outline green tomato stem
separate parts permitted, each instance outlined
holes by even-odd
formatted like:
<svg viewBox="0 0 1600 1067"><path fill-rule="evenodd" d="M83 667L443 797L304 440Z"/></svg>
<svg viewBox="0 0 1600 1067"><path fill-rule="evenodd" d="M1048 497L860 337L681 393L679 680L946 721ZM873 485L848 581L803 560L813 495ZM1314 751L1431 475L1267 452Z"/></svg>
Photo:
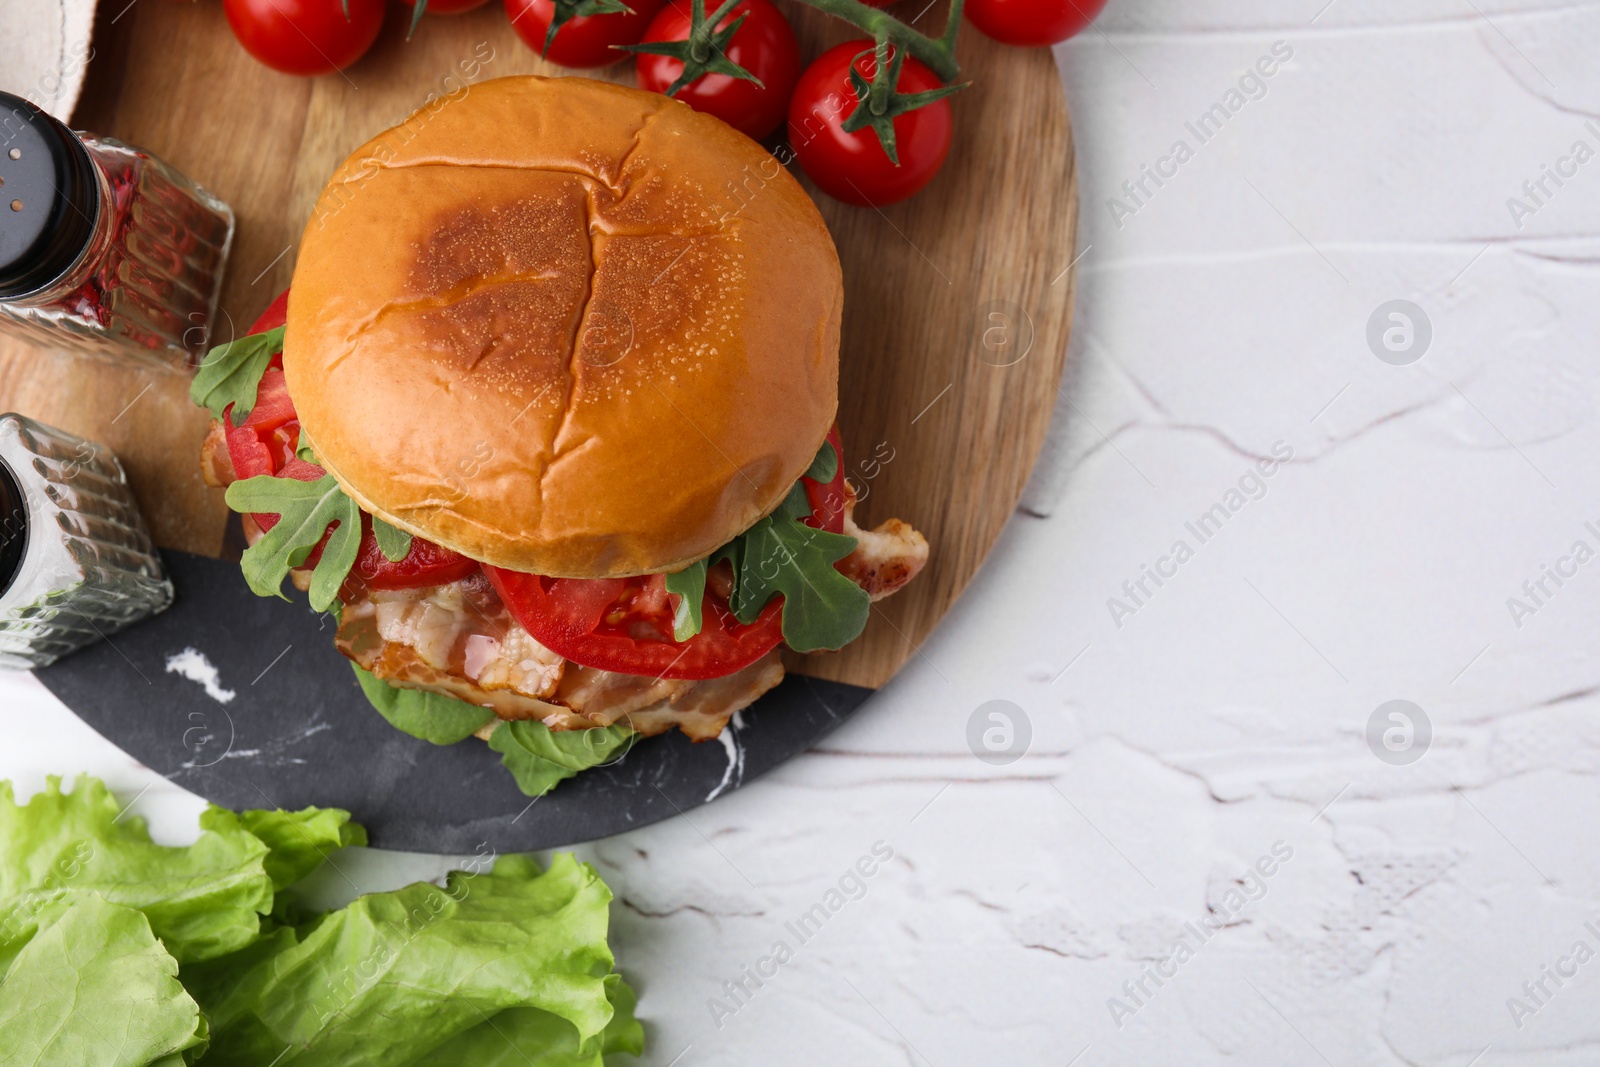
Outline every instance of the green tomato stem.
<svg viewBox="0 0 1600 1067"><path fill-rule="evenodd" d="M950 14L943 34L937 39L922 34L883 11L856 0L799 0L799 2L852 24L878 40L888 40L925 64L947 84L959 77L959 67L955 58L955 41L964 0L952 0Z"/></svg>

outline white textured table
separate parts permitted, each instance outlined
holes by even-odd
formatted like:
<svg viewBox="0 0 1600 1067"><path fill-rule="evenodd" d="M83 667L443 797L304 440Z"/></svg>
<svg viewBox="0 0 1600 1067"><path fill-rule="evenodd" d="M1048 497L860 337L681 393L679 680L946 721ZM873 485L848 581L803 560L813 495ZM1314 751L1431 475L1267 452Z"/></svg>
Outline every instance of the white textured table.
<svg viewBox="0 0 1600 1067"><path fill-rule="evenodd" d="M1078 136L1084 201L1076 355L1051 454L995 557L919 660L822 749L690 816L582 849L618 892L614 942L650 1027L649 1064L905 1064L1590 1065L1599 1061L1600 915L1599 665L1600 431L1595 418L1600 299L1600 63L1600 4L1550 0L1115 0L1096 27L1059 51ZM0 679L0 772L32 790L47 772L94 771L129 793L166 841L192 835L197 802L121 757L25 676ZM1013 743L1032 733L1020 760L978 760L967 742L975 709L997 699L1015 704ZM340 857L342 868L373 888L443 870L443 860L366 853ZM1368 318L1393 300L1413 301L1431 325L1383 318L1369 347ZM1409 720L1373 712L1394 699L1414 702ZM780 940L792 958L764 964Z"/></svg>

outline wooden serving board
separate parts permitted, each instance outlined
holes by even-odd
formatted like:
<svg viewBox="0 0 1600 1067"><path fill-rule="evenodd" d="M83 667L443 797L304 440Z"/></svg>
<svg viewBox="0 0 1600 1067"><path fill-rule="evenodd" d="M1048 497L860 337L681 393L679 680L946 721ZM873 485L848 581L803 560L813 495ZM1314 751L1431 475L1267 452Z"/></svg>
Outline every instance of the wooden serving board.
<svg viewBox="0 0 1600 1067"><path fill-rule="evenodd" d="M910 587L879 605L864 637L836 656L793 658L797 672L876 689L910 658L974 576L1019 498L1047 430L1065 357L1071 316L1077 200L1073 147L1065 101L1050 52L1002 48L967 27L959 44L963 75L974 84L955 98L956 141L944 172L919 197L881 211L838 204L811 188L838 245L846 278L840 415L850 476L866 494L857 518L865 525L896 515L925 532L933 546L932 564ZM149 149L226 200L238 215L238 231L224 291L218 337L243 330L290 281L303 222L328 175L352 150L428 101L471 81L523 73L571 73L544 63L514 35L499 2L462 16L425 18L414 41L403 40L409 10L396 5L373 52L345 73L308 80L275 73L251 60L232 39L220 3L144 3L99 20L89 78L72 124ZM132 368L0 338L0 411L14 410L105 443L122 458L159 544L203 555L221 555L228 515L221 493L202 484L196 460L208 417L187 401L188 375ZM806 58L857 33L809 8L779 0L796 25ZM943 25L943 2L919 17L925 29ZM632 83L631 63L594 75Z"/></svg>

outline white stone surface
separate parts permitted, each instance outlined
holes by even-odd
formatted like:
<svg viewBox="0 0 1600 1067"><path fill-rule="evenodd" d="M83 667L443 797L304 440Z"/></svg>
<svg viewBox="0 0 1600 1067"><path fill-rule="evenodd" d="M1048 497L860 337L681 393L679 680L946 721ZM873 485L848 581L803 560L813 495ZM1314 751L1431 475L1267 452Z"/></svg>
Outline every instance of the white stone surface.
<svg viewBox="0 0 1600 1067"><path fill-rule="evenodd" d="M687 817L582 848L618 893L614 942L650 1030L649 1065L884 1064L1591 1065L1600 1061L1600 961L1589 961L1535 1004L1521 987L1561 961L1600 913L1599 561L1582 567L1517 626L1506 602L1581 539L1600 550L1600 426L1595 422L1600 257L1600 160L1591 161L1518 227L1505 202L1600 124L1600 4L1546 0L1114 0L1095 27L1058 51L1078 136L1084 211L1074 358L1050 459L973 590L910 667L821 749ZM46 772L95 771L132 796L168 841L191 834L198 801L142 771L24 677L0 678L0 773L35 788ZM1279 40L1294 58L1120 228L1106 201L1162 155ZM1432 348L1410 367L1382 363L1366 346L1367 317L1392 298L1416 301L1433 322ZM1409 767L1380 762L1365 741L1369 715L1396 697L1420 704L1434 728L1431 749ZM1006 767L980 762L967 748L968 716L988 700L1013 701L1032 724L1028 754ZM805 945L786 930L880 840L895 854ZM1204 545L1184 530L1280 443L1294 453ZM1185 537L1195 555L1118 626L1106 603ZM707 1004L782 939L795 957L719 1026ZM442 871L445 860L366 853L338 861L366 887ZM1187 923L1221 927L1137 1005L1122 990L1167 956ZM1116 1025L1109 999L1138 1009ZM1512 1018L1512 996L1539 1010Z"/></svg>

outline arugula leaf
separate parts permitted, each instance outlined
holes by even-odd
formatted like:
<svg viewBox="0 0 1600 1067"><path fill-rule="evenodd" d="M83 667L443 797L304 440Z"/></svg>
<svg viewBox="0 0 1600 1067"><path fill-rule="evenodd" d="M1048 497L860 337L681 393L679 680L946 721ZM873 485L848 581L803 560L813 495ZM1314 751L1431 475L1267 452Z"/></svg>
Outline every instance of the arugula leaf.
<svg viewBox="0 0 1600 1067"><path fill-rule="evenodd" d="M408 532L402 530L374 515L372 519L374 534L380 552L391 562L399 562L408 556L412 547L413 536Z"/></svg>
<svg viewBox="0 0 1600 1067"><path fill-rule="evenodd" d="M233 404L232 421L237 426L244 422L256 403L260 381L273 355L282 351L285 328L281 326L263 333L248 335L212 349L196 372L190 392L192 402L209 409L214 417L221 419L229 404Z"/></svg>
<svg viewBox="0 0 1600 1067"><path fill-rule="evenodd" d="M857 539L812 528L801 521L813 513L803 484L797 481L776 511L693 567L666 576L667 591L676 595L673 638L681 643L701 632L705 580L709 566L726 559L734 570L730 606L740 623L753 623L774 595L783 594L782 631L786 644L800 652L839 649L860 635L870 613L870 596L833 566L855 549ZM832 443L825 441L804 477L828 483L838 474L839 456Z"/></svg>
<svg viewBox="0 0 1600 1067"><path fill-rule="evenodd" d="M97 893L73 892L70 899L52 903L39 912L36 932L0 977L0 1052L8 1066L37 1067L71 1063L111 1067L182 1067L185 1052L195 1055L205 1047L209 1030L196 1002L178 982L179 964L155 937L148 919L136 910L109 902Z"/></svg>
<svg viewBox="0 0 1600 1067"><path fill-rule="evenodd" d="M272 907L273 882L265 867L269 849L228 812L214 807L203 816L201 837L185 849L153 844L141 818L128 815L102 782L83 775L68 794L55 776L25 805L16 804L10 783L0 783L0 968L38 922L43 909L71 894L92 890L112 902L142 911L171 954L184 963L214 957L244 947L259 935L259 917Z"/></svg>
<svg viewBox="0 0 1600 1067"><path fill-rule="evenodd" d="M681 642L688 641L701 630L703 623L703 602L708 566L708 560L701 560L682 570L665 576L666 588L669 593L677 595L674 617L674 640Z"/></svg>
<svg viewBox="0 0 1600 1067"><path fill-rule="evenodd" d="M296 456L307 463L318 464L317 459L303 428L299 429L295 449Z"/></svg>
<svg viewBox="0 0 1600 1067"><path fill-rule="evenodd" d="M281 585L291 568L302 565L335 522L313 573L309 599L314 611L327 611L358 556L362 528L360 508L344 492L331 474L314 482L264 475L232 483L224 494L227 503L235 512L279 514L280 519L257 543L244 551L240 564L249 587L258 595L283 597Z"/></svg>
<svg viewBox="0 0 1600 1067"><path fill-rule="evenodd" d="M529 797L543 796L560 782L584 770L610 762L613 756L631 744L636 735L632 729L623 725L554 732L536 719L501 722L489 737L489 748L502 754L502 763L512 774L522 792Z"/></svg>
<svg viewBox="0 0 1600 1067"><path fill-rule="evenodd" d="M486 873L451 872L444 887L421 882L393 892L369 894L299 930L280 929L249 953L185 975L195 997L211 1020L212 1042L205 1063L297 1067L355 1064L407 1065L477 1061L429 1059L431 1054L513 1009L534 1009L559 1018L579 1046L598 1051L630 998L612 997L619 980L606 939L611 895L594 869L563 853L543 873L532 857L504 856ZM541 1047L522 1045L516 1063L547 1067L600 1061L540 1058Z"/></svg>
<svg viewBox="0 0 1600 1067"><path fill-rule="evenodd" d="M736 577L729 607L742 623L753 622L773 596L783 594L782 629L785 642L798 652L839 649L860 635L870 614L870 596L833 566L854 551L857 539L810 527L799 520L810 514L809 500L799 482L778 509L712 558L731 560Z"/></svg>
<svg viewBox="0 0 1600 1067"><path fill-rule="evenodd" d="M352 662L352 668L367 699L391 725L408 734L436 745L448 745L462 741L496 718L493 712L438 693L392 686Z"/></svg>
<svg viewBox="0 0 1600 1067"><path fill-rule="evenodd" d="M831 442L825 441L814 458L813 463L807 471L805 477L820 483L830 483L837 474L839 465L839 457Z"/></svg>

